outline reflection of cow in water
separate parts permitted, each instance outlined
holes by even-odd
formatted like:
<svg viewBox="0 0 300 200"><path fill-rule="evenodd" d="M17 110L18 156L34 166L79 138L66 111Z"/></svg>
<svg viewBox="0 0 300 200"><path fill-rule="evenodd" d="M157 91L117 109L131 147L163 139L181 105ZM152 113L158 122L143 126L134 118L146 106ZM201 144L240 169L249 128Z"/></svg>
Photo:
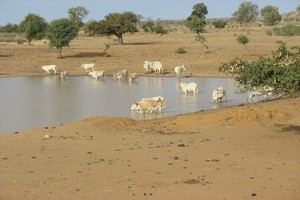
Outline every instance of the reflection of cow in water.
<svg viewBox="0 0 300 200"><path fill-rule="evenodd" d="M255 102L254 96L258 96L264 95L264 101L266 101L270 99L273 94L274 88L269 86L264 86L262 87L254 87L249 93L249 95L247 101L250 102L250 101Z"/></svg>

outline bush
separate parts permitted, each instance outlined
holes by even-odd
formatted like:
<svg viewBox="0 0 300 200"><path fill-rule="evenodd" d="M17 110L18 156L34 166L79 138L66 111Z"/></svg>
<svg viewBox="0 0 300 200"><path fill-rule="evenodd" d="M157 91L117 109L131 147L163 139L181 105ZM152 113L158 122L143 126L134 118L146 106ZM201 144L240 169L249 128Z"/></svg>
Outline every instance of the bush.
<svg viewBox="0 0 300 200"><path fill-rule="evenodd" d="M175 51L175 53L180 54L186 53L186 50L184 48L180 47Z"/></svg>
<svg viewBox="0 0 300 200"><path fill-rule="evenodd" d="M225 27L227 24L227 22L223 20L218 20L211 23L216 27L214 28L225 28Z"/></svg>
<svg viewBox="0 0 300 200"><path fill-rule="evenodd" d="M219 66L219 71L224 72L227 70L236 63L242 63L242 70L235 71L232 73L236 76L235 79L239 85L238 93L245 93L250 90L254 87L271 86L275 88L275 94L279 96L283 96L294 97L300 96L300 47L295 47L291 49L292 51L288 50L284 42L278 41L277 43L279 46L277 50L273 51L273 58L264 58L262 57L257 60L253 61L249 63L245 61L239 60L235 60L228 63L224 63L220 68Z"/></svg>
<svg viewBox="0 0 300 200"><path fill-rule="evenodd" d="M237 41L239 44L243 44L246 50L246 45L249 41L250 40L246 37L248 36L242 35L238 35L237 37Z"/></svg>
<svg viewBox="0 0 300 200"><path fill-rule="evenodd" d="M160 24L159 23L155 24L155 23L151 21L148 21L142 25L142 29L146 32L154 33L156 34L160 34L161 36L168 33L168 30L166 29Z"/></svg>
<svg viewBox="0 0 300 200"><path fill-rule="evenodd" d="M275 35L280 36L300 36L300 26L291 25L287 25L285 26L280 28L278 27L274 27L273 30Z"/></svg>

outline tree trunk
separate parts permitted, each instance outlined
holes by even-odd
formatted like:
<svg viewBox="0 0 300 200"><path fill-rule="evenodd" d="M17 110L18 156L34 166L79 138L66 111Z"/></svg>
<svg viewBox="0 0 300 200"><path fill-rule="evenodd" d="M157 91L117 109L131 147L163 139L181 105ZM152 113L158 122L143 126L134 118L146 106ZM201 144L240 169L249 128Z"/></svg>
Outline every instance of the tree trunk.
<svg viewBox="0 0 300 200"><path fill-rule="evenodd" d="M122 34L118 35L117 34L119 44L122 45L123 45L123 39Z"/></svg>
<svg viewBox="0 0 300 200"><path fill-rule="evenodd" d="M62 59L62 48L57 48L58 53L58 57L56 58L61 59Z"/></svg>
<svg viewBox="0 0 300 200"><path fill-rule="evenodd" d="M123 45L123 38L121 36L119 39L119 44Z"/></svg>

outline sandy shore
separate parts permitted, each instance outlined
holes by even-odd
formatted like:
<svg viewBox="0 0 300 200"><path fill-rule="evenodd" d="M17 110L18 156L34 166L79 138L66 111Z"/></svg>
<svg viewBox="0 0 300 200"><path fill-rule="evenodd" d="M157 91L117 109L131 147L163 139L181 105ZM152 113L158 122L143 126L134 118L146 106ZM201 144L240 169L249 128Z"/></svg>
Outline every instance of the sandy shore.
<svg viewBox="0 0 300 200"><path fill-rule="evenodd" d="M147 121L137 121L130 119L97 117L55 127L49 127L34 129L16 134L0 135L0 199L128 199L250 199L277 200L282 199L297 200L300 195L299 187L300 183L300 98L296 98L248 105L158 119Z"/></svg>
<svg viewBox="0 0 300 200"><path fill-rule="evenodd" d="M250 199L273 200L299 200L300 193L300 98L294 98L246 105L146 121L136 121L131 119L99 117L91 118L55 127L36 128L17 133L0 135L0 200L75 199L109 200L116 199L160 199L169 200L198 199L221 200ZM235 40L235 31L231 32L214 32L206 35L211 49L211 54L205 54L200 44L193 42L194 35L189 33L171 34L164 37L144 35L126 36L124 47L112 44L109 50L110 57L102 57L98 54L109 41L103 38L77 38L68 49L63 50L64 59L57 60L55 51L43 43L36 43L32 46L9 44L0 44L0 76L43 75L40 65L56 63L59 71L69 69L72 75L87 75L80 67L81 63L96 62L97 69L104 68L111 74L123 68L143 74L142 64L144 60L161 60L166 66L166 76L173 76L173 66L186 64L187 70L183 75L212 76L225 76L216 70L220 64L238 56L248 60L256 59L260 56L269 56L279 38L266 36L264 32L253 31L248 34L251 43L247 44L247 52ZM181 46L189 52L185 55L174 54L174 50ZM299 43L294 37L285 38L289 46Z"/></svg>

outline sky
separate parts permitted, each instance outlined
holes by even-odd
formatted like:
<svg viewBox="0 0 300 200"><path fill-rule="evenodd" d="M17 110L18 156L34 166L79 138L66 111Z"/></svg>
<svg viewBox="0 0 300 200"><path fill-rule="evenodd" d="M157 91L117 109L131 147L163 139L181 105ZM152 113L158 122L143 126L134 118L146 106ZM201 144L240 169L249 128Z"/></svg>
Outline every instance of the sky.
<svg viewBox="0 0 300 200"><path fill-rule="evenodd" d="M219 18L230 17L236 11L243 0L186 0L0 0L0 25L4 25L8 23L18 24L23 20L25 16L31 13L37 14L44 18L47 22L51 22L52 20L61 18L68 17L68 9L78 6L81 6L90 12L84 20L85 22L89 20L102 20L108 13L131 11L136 14L141 15L145 18L149 18L153 20L161 19L172 20L179 20L186 19L191 13L193 5L200 3L204 3L208 9L208 13L205 18ZM300 5L300 0L247 0L258 5L259 10L268 5L276 6L281 14L284 13L295 11L297 6Z"/></svg>

